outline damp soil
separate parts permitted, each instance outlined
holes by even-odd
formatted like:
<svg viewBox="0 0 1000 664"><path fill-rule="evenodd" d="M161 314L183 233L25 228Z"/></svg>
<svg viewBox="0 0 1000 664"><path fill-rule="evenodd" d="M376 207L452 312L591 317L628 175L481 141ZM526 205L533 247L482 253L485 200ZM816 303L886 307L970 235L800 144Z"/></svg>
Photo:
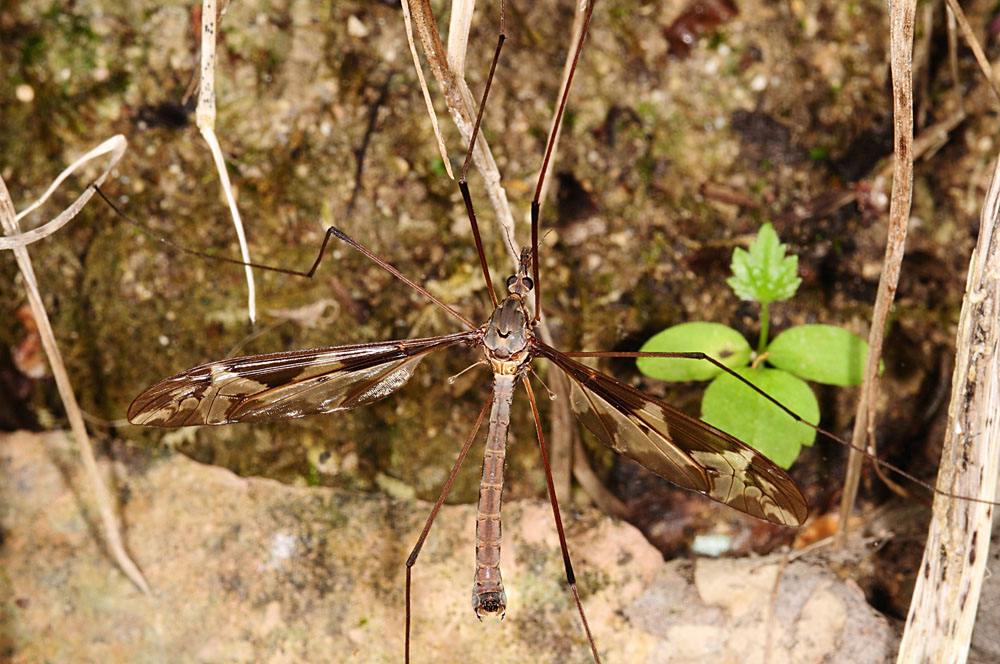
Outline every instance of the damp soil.
<svg viewBox="0 0 1000 664"><path fill-rule="evenodd" d="M670 52L673 25L689 5L680 1L599 3L570 98L550 196L543 208L541 260L545 311L560 349L632 350L663 327L690 320L720 321L756 338L757 307L738 300L725 284L732 248L744 245L769 220L798 259L803 284L795 299L772 307L772 331L807 322L836 324L865 336L883 257L889 182L879 176L893 147L887 21L880 4L748 0L714 24L701 27L686 58ZM357 412L280 423L162 432L125 425L127 404L144 388L174 372L229 355L441 334L461 329L458 323L369 261L341 245L333 248L313 280L257 271L259 322L248 325L243 270L174 251L127 224L95 198L73 225L30 250L77 396L97 431L133 441L103 450L141 465L170 448L245 475L434 499L490 388L483 368L446 381L481 358L465 350L430 357L399 394ZM383 2L287 3L239 2L229 7L219 29L216 124L256 262L301 269L311 264L327 226L335 224L475 321L485 320L490 310L458 186L444 174L409 55L399 6ZM104 189L124 212L173 242L213 254L237 256L234 235L211 159L184 94L198 70L199 9L185 4L138 2L85 6L26 1L1 10L0 170L19 209L36 198L66 163L114 133L125 134L130 148ZM943 16L935 13L930 40L918 50L918 98L925 127L956 114L961 94L970 113L936 152L916 164L914 204L901 281L887 338L879 443L889 460L931 478L944 422L956 325L979 206L996 149L997 121L970 53L960 50L957 86L948 70ZM508 3L507 38L482 129L493 150L525 242L528 210L558 89L574 3ZM0 256L0 382L3 428L66 426L51 377L31 378L9 358L28 334L15 314L25 300L13 259ZM646 520L642 525L665 552L684 549L690 501L589 445L597 471ZM791 469L817 514L836 504L846 450L822 440ZM527 406L515 404L506 496L542 498L545 487ZM481 91L496 41L497 17L484 5L473 22L467 73L473 91ZM497 285L512 268L478 175L469 180ZM640 377L632 363L615 360L602 368L696 414L699 385L668 386ZM849 432L855 391L817 387L827 430ZM94 168L58 192L53 203L24 221L28 226L67 204L98 170ZM475 501L479 469L474 461L461 471L449 501ZM452 164L464 157L460 138L436 99ZM866 506L886 500L876 478L866 470ZM992 17L981 2L969 8L972 25L982 29ZM448 13L441 7L437 22L446 30Z"/></svg>

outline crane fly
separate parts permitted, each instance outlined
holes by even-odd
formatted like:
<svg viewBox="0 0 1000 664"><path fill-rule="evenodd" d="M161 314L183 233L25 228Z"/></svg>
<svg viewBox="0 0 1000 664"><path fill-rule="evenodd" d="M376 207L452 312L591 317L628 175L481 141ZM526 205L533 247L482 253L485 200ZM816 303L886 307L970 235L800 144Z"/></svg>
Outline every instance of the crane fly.
<svg viewBox="0 0 1000 664"><path fill-rule="evenodd" d="M507 602L500 571L501 501L504 463L511 404L518 381L528 394L542 443L537 407L527 376L533 358L547 359L571 378L571 406L578 417L601 442L675 484L700 493L757 518L788 526L801 525L807 516L807 503L791 478L770 460L735 438L574 359L537 339L525 299L533 284L529 271L532 250L524 249L516 274L507 279L508 293L483 326L447 335L248 356L208 363L166 378L138 396L127 411L132 424L169 427L283 420L350 409L384 398L403 387L426 354L454 346L481 347L493 372L493 389L476 522L476 559L472 603L476 617L504 616ZM444 496L443 492L407 564L407 623L409 627L410 570ZM586 626L561 526L557 521L569 582L582 618ZM446 484L450 483L485 415L485 407ZM550 495L558 520L558 508L550 485Z"/></svg>
<svg viewBox="0 0 1000 664"><path fill-rule="evenodd" d="M787 526L801 525L807 516L807 503L792 479L774 463L734 437L601 372L584 365L536 338L525 298L534 284L528 275L532 250L523 250L517 273L507 280L508 292L484 325L448 335L247 356L203 364L160 381L139 395L128 409L128 421L138 425L170 427L284 420L351 409L388 396L405 385L422 359L433 351L456 346L481 347L493 372L493 391L476 523L476 566L472 602L477 617L504 615L507 603L500 572L500 513L504 461L512 398L519 381L527 392L537 421L537 406L526 375L534 357L546 358L570 378L572 407L578 418L602 443L678 486L695 491L757 518ZM579 606L571 565L567 565L567 575ZM417 556L407 561L407 600L409 596L410 569ZM560 540L568 564L561 525Z"/></svg>
<svg viewBox="0 0 1000 664"><path fill-rule="evenodd" d="M406 564L406 658L409 662L411 571L437 512L489 409L490 413L476 521L476 557L472 602L476 617L503 617L508 606L500 571L501 522L500 517L504 463L512 400L519 383L527 394L532 408L567 578L595 660L600 661L578 593L553 486L536 402L527 376L534 359L546 359L569 377L571 409L600 442L680 487L695 491L754 517L785 526L798 526L807 518L807 503L791 478L774 463L738 439L632 387L573 359L573 356L616 355L612 353L564 353L541 341L534 333L540 319L538 260L539 193L545 171L543 167L532 205L532 245L522 250L515 273L507 281L507 295L499 301L492 286L465 177L471 152L470 147L460 183L494 310L485 323L477 326L336 228L329 229L320 256L330 235L354 247L462 321L466 330L436 337L388 341L247 356L203 364L160 381L135 398L128 411L128 420L137 425L171 427L285 420L352 409L389 396L406 384L422 359L434 351L457 346L481 348L493 373L492 395L480 414ZM654 353L649 355L705 359L727 371L720 363L700 353ZM594 6L591 2L575 52L578 57ZM501 4L501 29L493 64L495 68L504 39ZM558 108L557 127L565 105L569 84ZM492 69L480 107L480 119L492 79ZM555 137L551 133L544 160L547 165ZM535 290L534 314L529 311L528 294ZM478 118L469 145L474 145L479 126Z"/></svg>

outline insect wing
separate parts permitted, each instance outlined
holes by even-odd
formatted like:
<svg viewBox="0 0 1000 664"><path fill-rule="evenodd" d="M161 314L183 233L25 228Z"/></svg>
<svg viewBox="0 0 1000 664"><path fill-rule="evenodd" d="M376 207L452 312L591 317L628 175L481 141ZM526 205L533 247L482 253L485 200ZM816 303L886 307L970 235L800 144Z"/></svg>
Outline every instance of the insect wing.
<svg viewBox="0 0 1000 664"><path fill-rule="evenodd" d="M132 424L166 427L283 420L353 408L378 400L399 389L411 376L417 364L430 352L458 344L474 342L476 330L438 337L293 351L234 358L201 365L160 381L139 395L129 407L128 418Z"/></svg>
<svg viewBox="0 0 1000 664"><path fill-rule="evenodd" d="M571 378L571 399L574 412L590 431L604 444L675 484L700 493L752 516L782 525L796 526L804 522L808 512L806 501L792 479L770 460L734 437L608 376L575 361L549 346L536 342L538 353L555 363Z"/></svg>

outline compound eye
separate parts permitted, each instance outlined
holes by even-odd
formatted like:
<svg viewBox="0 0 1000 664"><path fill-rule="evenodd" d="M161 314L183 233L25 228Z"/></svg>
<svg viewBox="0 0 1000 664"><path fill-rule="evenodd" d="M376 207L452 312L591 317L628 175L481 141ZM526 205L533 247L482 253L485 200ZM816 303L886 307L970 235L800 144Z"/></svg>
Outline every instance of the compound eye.
<svg viewBox="0 0 1000 664"><path fill-rule="evenodd" d="M529 292L533 289L533 283L532 279L528 277L524 277L523 282L524 285Z"/></svg>
<svg viewBox="0 0 1000 664"><path fill-rule="evenodd" d="M506 285L508 289L512 287L516 282L518 278L514 275L513 275L508 278Z"/></svg>

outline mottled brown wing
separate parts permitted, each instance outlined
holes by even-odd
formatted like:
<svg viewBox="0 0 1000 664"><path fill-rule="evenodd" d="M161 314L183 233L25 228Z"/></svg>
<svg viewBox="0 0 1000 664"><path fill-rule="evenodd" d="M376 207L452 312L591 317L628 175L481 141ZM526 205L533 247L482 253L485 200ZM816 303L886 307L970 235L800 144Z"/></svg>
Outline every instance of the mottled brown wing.
<svg viewBox="0 0 1000 664"><path fill-rule="evenodd" d="M168 427L282 420L349 409L378 400L399 389L411 376L416 366L429 352L458 344L475 342L477 330L436 337L294 351L235 358L204 364L162 380L139 395L129 407L128 418L132 424Z"/></svg>
<svg viewBox="0 0 1000 664"><path fill-rule="evenodd" d="M771 461L734 437L606 375L579 363L546 345L536 341L537 353L553 362L571 378L571 401L575 414L599 440L617 452L634 460L653 472L682 487L698 492L752 516L782 525L797 526L805 521L808 511L806 501L791 478Z"/></svg>

